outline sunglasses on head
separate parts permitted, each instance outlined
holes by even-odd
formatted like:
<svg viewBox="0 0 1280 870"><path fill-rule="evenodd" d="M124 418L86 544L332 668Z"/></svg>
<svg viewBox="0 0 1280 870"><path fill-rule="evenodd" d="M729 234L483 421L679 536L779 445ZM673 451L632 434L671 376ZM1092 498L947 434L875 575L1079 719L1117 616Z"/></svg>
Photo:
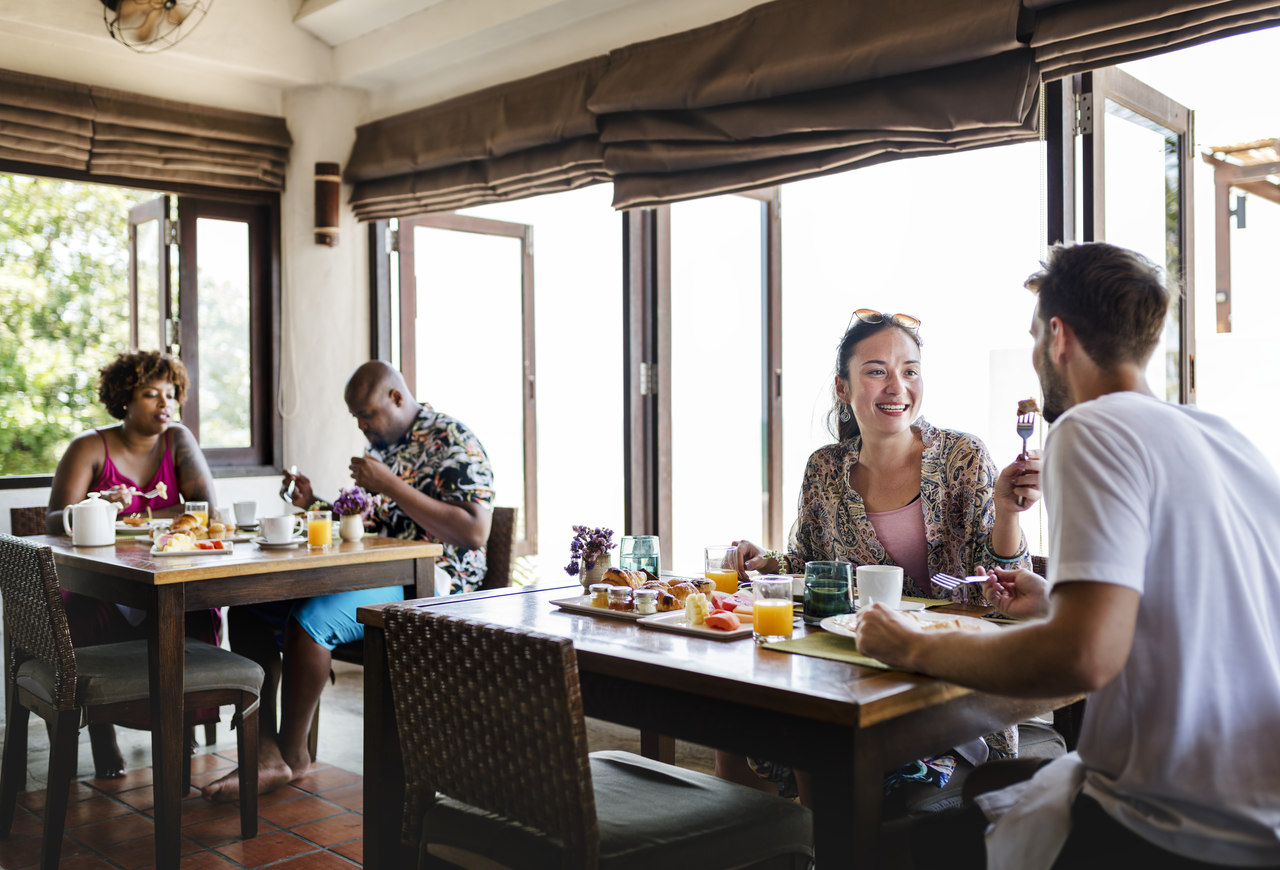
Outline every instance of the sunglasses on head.
<svg viewBox="0 0 1280 870"><path fill-rule="evenodd" d="M879 324L887 321L912 332L917 332L922 322L915 317L902 313L886 314L870 309L863 308L855 310L854 316L862 322L870 324Z"/></svg>

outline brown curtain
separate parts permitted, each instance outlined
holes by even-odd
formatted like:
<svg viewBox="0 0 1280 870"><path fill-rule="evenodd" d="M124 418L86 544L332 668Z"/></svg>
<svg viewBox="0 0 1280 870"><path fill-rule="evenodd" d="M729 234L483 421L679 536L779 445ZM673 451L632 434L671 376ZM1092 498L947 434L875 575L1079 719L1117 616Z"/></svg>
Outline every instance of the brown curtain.
<svg viewBox="0 0 1280 870"><path fill-rule="evenodd" d="M49 165L118 179L222 188L281 191L291 140L284 119L172 101L93 86L0 70L0 159L31 164L33 173Z"/></svg>
<svg viewBox="0 0 1280 870"><path fill-rule="evenodd" d="M439 104L360 126L344 177L355 185L350 203L362 220L456 209L464 206L571 189L606 179L595 118L585 103L605 69L607 58L599 57Z"/></svg>
<svg viewBox="0 0 1280 870"><path fill-rule="evenodd" d="M1036 12L1031 41L1044 78L1056 78L1171 51L1220 38L1280 24L1280 4L1243 0L1208 2L1201 0L1024 0L1025 5Z"/></svg>

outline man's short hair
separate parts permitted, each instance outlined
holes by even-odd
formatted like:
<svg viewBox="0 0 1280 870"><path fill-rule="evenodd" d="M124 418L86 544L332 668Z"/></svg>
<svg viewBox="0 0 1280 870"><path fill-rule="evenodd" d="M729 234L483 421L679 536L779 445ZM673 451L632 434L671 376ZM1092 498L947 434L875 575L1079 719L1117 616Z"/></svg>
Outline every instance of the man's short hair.
<svg viewBox="0 0 1280 870"><path fill-rule="evenodd" d="M1027 279L1026 286L1039 296L1038 315L1045 326L1054 317L1058 317L1072 328L1086 353L1099 366L1104 368L1127 362L1145 364L1161 338L1171 295L1161 278L1160 270L1140 253L1105 243L1072 244L1052 247L1043 269Z"/></svg>

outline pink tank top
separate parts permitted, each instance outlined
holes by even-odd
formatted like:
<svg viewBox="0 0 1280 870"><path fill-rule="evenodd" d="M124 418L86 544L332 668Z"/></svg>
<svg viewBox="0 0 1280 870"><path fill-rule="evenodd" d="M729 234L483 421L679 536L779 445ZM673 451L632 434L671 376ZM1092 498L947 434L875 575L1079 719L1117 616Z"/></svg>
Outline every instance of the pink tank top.
<svg viewBox="0 0 1280 870"><path fill-rule="evenodd" d="M136 495L133 500L121 513L125 514L138 513L150 507L154 509L166 507L179 503L180 498L176 470L172 456L169 431L165 431L164 440L165 445L160 464L155 475L148 485L142 486L120 472L111 459L106 437L101 431L97 430L103 441L104 451L104 464L101 472L93 487L93 491L100 491L123 484L144 492L152 490L160 482L166 483L167 496L143 499Z"/></svg>
<svg viewBox="0 0 1280 870"><path fill-rule="evenodd" d="M903 507L892 511L867 514L879 540L888 554L898 566L902 567L905 575L915 581L917 586L927 588L928 569L927 560L928 549L922 502L918 498Z"/></svg>

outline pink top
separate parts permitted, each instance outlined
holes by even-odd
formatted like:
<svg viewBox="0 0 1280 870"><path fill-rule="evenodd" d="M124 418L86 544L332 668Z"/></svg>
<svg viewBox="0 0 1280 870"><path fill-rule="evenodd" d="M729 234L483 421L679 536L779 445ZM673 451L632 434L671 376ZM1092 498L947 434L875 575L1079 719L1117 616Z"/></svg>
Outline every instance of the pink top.
<svg viewBox="0 0 1280 870"><path fill-rule="evenodd" d="M917 586L925 586L928 576L928 555L924 513L919 497L903 507L892 511L866 514L879 540L894 563L903 568L904 574L916 582Z"/></svg>
<svg viewBox="0 0 1280 870"><path fill-rule="evenodd" d="M98 429L104 448L104 464L98 479L94 483L92 491L101 491L123 484L145 492L154 489L158 483L165 482L167 489L167 496L143 499L136 495L130 503L123 509L122 514L142 513L146 508L162 508L177 504L180 499L176 470L172 456L169 430L164 433L165 444L159 468L149 484L143 487L120 472L111 459L105 435Z"/></svg>

